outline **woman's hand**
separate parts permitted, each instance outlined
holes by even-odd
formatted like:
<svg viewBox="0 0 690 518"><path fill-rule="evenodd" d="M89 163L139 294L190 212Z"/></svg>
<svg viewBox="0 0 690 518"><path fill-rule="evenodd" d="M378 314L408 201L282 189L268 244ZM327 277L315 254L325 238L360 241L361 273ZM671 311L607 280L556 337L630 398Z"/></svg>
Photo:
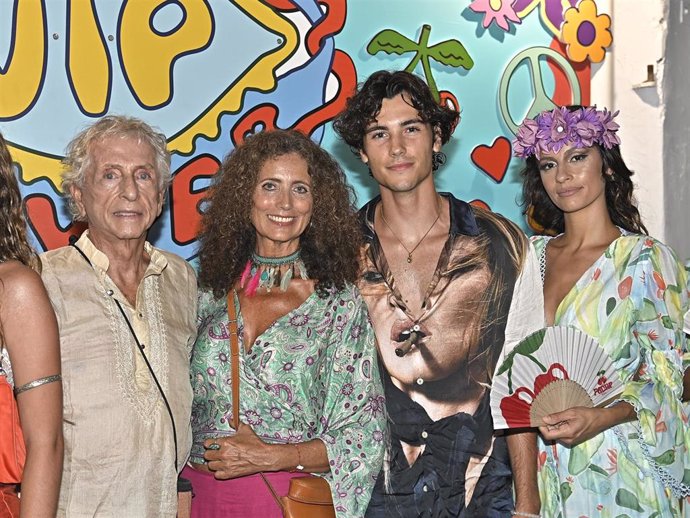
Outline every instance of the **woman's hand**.
<svg viewBox="0 0 690 518"><path fill-rule="evenodd" d="M600 408L574 407L564 411L545 416L543 420L546 425L538 428L544 439L557 441L569 447L575 446L594 437L605 430L622 423L633 420L636 416L635 412L632 406L625 402L621 402L611 407Z"/></svg>
<svg viewBox="0 0 690 518"><path fill-rule="evenodd" d="M272 445L267 444L260 439L249 425L241 423L235 436L208 439L203 443L207 450L204 454L209 470L214 473L214 478L223 480L251 475L263 471L275 471L276 467L272 464L276 457L271 454Z"/></svg>

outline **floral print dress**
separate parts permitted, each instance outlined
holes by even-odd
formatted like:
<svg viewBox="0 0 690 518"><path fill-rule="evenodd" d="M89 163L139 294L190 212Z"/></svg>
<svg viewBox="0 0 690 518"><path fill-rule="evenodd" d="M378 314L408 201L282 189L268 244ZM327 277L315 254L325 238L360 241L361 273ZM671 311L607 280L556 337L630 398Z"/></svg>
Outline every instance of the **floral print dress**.
<svg viewBox="0 0 690 518"><path fill-rule="evenodd" d="M683 330L683 315L688 309L688 274L671 249L652 238L623 231L621 237L612 242L602 255L582 276L556 309L555 324L575 327L598 340L610 356L626 385L619 399L633 405L638 420L616 426L572 448L539 440L539 487L542 504L542 516L550 518L669 518L681 516L679 497L690 495L690 429L687 425L687 408L682 404L683 374L689 360ZM538 236L531 239L544 268L547 237Z"/></svg>
<svg viewBox="0 0 690 518"><path fill-rule="evenodd" d="M377 362L374 335L365 304L357 288L348 284L343 291L331 290L324 298L315 292L298 307L278 319L256 339L248 352L243 343L243 321L238 299L235 295L240 341L240 419L251 427L262 440L272 443L296 443L318 438L325 443L331 470L326 476L330 482L336 513L339 518L363 516L383 460L385 421L385 402ZM199 333L192 355L191 374L194 393L192 416L193 443L191 457L192 462L203 463L204 439L233 433L229 423L232 418L230 358L227 305L227 299L215 299L211 293L201 292L198 309Z"/></svg>

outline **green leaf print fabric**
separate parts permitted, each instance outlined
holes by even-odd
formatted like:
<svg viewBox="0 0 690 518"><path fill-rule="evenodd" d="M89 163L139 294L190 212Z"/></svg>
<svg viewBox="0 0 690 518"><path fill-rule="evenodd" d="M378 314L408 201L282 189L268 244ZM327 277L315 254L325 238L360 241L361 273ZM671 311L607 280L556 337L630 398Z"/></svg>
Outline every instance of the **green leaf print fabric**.
<svg viewBox="0 0 690 518"><path fill-rule="evenodd" d="M384 395L378 368L375 340L366 306L356 287L348 285L341 291L331 290L323 298L315 292L297 308L278 319L256 339L247 352L243 343L243 317L236 297L240 343L240 420L249 425L262 440L271 443L296 443L318 438L325 443L331 470L326 476L330 482L336 513L339 518L363 516L383 460L386 424ZM201 291L199 299L198 315L199 327L191 362L191 375L194 394L192 413L193 442L190 460L203 463L203 440L231 433L229 419L232 415L231 381L227 305L226 299L215 299L211 293Z"/></svg>
<svg viewBox="0 0 690 518"><path fill-rule="evenodd" d="M688 273L670 248L652 238L623 231L623 235L614 241L580 279L563 300L556 311L555 324L575 327L597 339L610 356L626 386L620 398L635 407L637 420L614 427L587 441L572 448L539 440L539 482L543 516L550 518L680 517L679 497L690 495L690 480L685 479L685 469L690 467L690 430L687 426L687 407L681 402L683 375L689 359L682 318L689 308ZM543 266L548 237L538 236L531 239Z"/></svg>

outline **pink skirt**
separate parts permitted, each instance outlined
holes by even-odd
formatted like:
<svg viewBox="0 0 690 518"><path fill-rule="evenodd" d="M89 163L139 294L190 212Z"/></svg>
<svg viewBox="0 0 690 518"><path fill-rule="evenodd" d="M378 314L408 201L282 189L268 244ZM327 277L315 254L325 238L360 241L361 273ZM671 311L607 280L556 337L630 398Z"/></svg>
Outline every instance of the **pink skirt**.
<svg viewBox="0 0 690 518"><path fill-rule="evenodd" d="M259 474L228 480L216 480L212 474L186 466L182 472L181 476L191 481L193 490L191 518L228 518L232 517L253 518L282 518L282 511L271 494L269 489ZM264 473L278 495L286 495L288 491L290 478L306 476L302 473L280 472Z"/></svg>

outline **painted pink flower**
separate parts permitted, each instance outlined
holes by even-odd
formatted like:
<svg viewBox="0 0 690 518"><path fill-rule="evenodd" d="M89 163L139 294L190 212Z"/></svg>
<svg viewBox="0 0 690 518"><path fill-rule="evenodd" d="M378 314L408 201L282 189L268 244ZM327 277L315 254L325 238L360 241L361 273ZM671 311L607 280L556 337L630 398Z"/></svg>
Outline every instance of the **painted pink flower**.
<svg viewBox="0 0 690 518"><path fill-rule="evenodd" d="M510 31L510 26L509 21L518 24L522 23L512 6L513 0L474 0L468 8L477 13L484 13L484 18L482 24L484 28L488 28L493 22L497 25L504 31Z"/></svg>

